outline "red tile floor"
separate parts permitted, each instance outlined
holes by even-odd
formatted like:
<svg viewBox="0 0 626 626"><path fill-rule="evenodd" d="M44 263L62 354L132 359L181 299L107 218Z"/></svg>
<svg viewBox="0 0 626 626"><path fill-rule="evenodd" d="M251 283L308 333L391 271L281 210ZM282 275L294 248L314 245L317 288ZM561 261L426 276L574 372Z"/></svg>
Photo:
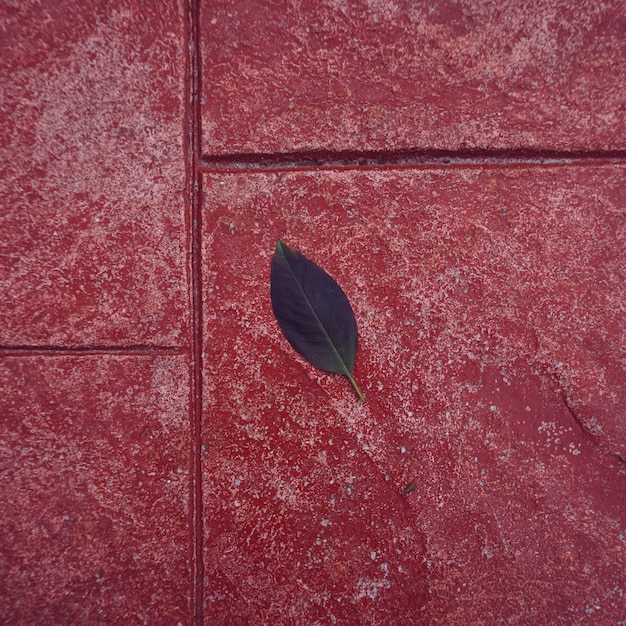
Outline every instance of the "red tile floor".
<svg viewBox="0 0 626 626"><path fill-rule="evenodd" d="M500 0L316 0L23 1L0 4L1 139L0 236L0 623L9 625L90 624L325 625L626 624L626 11L621 0L508 2ZM346 379L316 370L293 352L273 319L269 298L269 262L278 237L319 263L339 281L352 302L361 334L355 375L368 400L361 404Z"/></svg>

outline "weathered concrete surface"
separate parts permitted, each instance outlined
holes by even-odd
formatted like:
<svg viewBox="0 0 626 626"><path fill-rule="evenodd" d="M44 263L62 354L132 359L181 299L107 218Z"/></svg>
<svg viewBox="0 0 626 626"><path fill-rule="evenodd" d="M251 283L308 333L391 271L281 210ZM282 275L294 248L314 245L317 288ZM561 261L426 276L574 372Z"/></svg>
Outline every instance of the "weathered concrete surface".
<svg viewBox="0 0 626 626"><path fill-rule="evenodd" d="M0 343L14 345L176 345L182 343L187 321L186 233L184 215L183 88L184 66L182 2L138 7L135 3L21 2L13 8L6 5L0 9L0 82L4 91L0 106L0 206L0 294Z"/></svg>
<svg viewBox="0 0 626 626"><path fill-rule="evenodd" d="M626 388L622 371L626 266L623 197L624 166L593 167L455 168L206 175L203 255L207 285L205 305L205 463L207 618L218 623L474 624L479 623L613 623L624 613L623 583L626 468L624 462ZM361 335L355 375L368 400L361 405L346 379L320 372L297 356L280 333L269 303L269 261L279 236L323 266L340 282L354 307Z"/></svg>
<svg viewBox="0 0 626 626"><path fill-rule="evenodd" d="M15 357L0 359L0 490L4 508L0 521L0 614L5 624L190 623L191 617L188 442L189 434L187 407L189 393L188 368L185 357L89 356Z"/></svg>
<svg viewBox="0 0 626 626"><path fill-rule="evenodd" d="M530 4L483 0L408 2L401 0L321 0L221 0L201 5L203 151L208 155L323 150L474 150L479 149L588 151L626 149L626 48L626 17L621 0L582 2L542 0Z"/></svg>

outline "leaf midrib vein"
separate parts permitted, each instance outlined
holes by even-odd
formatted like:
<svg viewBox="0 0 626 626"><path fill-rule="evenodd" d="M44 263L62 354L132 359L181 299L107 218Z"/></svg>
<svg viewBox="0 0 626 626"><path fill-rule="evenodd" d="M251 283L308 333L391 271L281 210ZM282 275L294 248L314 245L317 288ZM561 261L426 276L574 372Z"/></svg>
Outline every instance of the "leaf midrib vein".
<svg viewBox="0 0 626 626"><path fill-rule="evenodd" d="M341 357L332 340L328 334L317 313L313 305L299 281L285 255L285 259L288 268L312 313L319 327L322 331L333 352L345 373L346 376L351 377L351 373L347 367L344 361Z"/></svg>

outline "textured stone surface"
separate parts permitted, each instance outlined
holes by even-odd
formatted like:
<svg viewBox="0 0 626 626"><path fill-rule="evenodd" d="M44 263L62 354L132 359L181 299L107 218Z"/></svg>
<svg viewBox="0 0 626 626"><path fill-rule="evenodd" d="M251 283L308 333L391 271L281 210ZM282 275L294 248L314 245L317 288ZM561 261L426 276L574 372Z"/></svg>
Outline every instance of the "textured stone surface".
<svg viewBox="0 0 626 626"><path fill-rule="evenodd" d="M0 569L0 622L11 624L419 625L532 624L615 624L624 619L626 554L626 389L624 373L626 279L625 170L625 20L619 1L509 3L481 0L419 3L390 0L138 2L22 1L0 5ZM368 400L360 404L346 379L317 371L292 352L273 319L269 299L269 262L278 236L298 248L337 277L353 303L361 334L355 374ZM202 246L204 346L202 436L197 436L197 368L190 325L192 237L183 202L199 172L185 171L184 135L197 118L188 89L200 77L203 150L213 161L203 183ZM271 171L268 154L301 150L300 170L227 173L240 153ZM198 17L201 67L184 66L194 45ZM451 150L475 155L482 165L460 167ZM388 165L335 169L322 159ZM526 149L557 158L520 163ZM422 152L452 165L417 165ZM584 159L569 161L549 151L583 152Z"/></svg>
<svg viewBox="0 0 626 626"><path fill-rule="evenodd" d="M531 4L485 0L406 2L402 0L358 0L354 1L282 0L219 0L201 5L203 149L207 155L239 153L323 150L460 150L483 149L595 150L626 149L626 98L623 86L626 80L626 17L621 0L574 2L567 0L540 0Z"/></svg>
<svg viewBox="0 0 626 626"><path fill-rule="evenodd" d="M591 167L455 168L206 175L203 262L207 287L205 303L205 412L206 616L211 623L427 624L524 623L614 623L624 615L626 491L623 355L626 270L623 165ZM320 372L295 355L280 333L269 304L269 261L278 236L316 260L337 279L351 299L361 331L355 375L368 400L360 405L347 380Z"/></svg>
<svg viewBox="0 0 626 626"><path fill-rule="evenodd" d="M3 511L0 521L0 620L7 624L180 624L190 622L191 579L189 568L189 471L188 366L184 357L139 357L97 355L78 357L8 357L0 360L0 495Z"/></svg>
<svg viewBox="0 0 626 626"><path fill-rule="evenodd" d="M0 270L0 344L106 345L137 344L180 345L185 327L187 301L184 210L183 93L184 63L182 3L138 5L134 3L24 2L0 7L0 81L4 93L0 103Z"/></svg>

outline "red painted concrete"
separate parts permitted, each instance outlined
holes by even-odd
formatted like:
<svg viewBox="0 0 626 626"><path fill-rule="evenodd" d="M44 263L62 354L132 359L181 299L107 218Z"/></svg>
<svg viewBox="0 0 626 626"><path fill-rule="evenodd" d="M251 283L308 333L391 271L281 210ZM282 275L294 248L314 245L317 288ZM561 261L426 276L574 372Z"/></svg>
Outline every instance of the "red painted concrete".
<svg viewBox="0 0 626 626"><path fill-rule="evenodd" d="M203 149L207 154L266 153L303 150L510 149L599 150L626 148L626 50L626 18L621 0L583 2L540 0L531 4L483 0L408 2L401 0L358 0L354 1L218 0L201 5L203 101Z"/></svg>
<svg viewBox="0 0 626 626"><path fill-rule="evenodd" d="M182 8L175 4L139 8L136 3L20 2L13 9L5 4L0 15L3 26L0 78L4 93L0 107L0 158L3 184L0 193L0 277L3 305L0 309L0 343L14 345L69 345L180 344L186 328L187 310L186 262L183 190L184 162L182 150L184 57Z"/></svg>
<svg viewBox="0 0 626 626"><path fill-rule="evenodd" d="M542 623L613 623L624 614L623 584L626 475L624 459L626 388L621 368L626 274L623 192L624 167L424 169L206 175L204 251L207 290L205 304L205 464L207 617L211 623L337 624ZM279 236L321 264L340 282L353 304L361 333L355 375L368 400L362 406L344 377L323 374L297 356L282 337L269 306L269 259Z"/></svg>
<svg viewBox="0 0 626 626"><path fill-rule="evenodd" d="M90 356L17 357L0 359L0 485L4 510L0 520L0 621L4 624L173 624L190 622L190 594L188 510L189 469L187 404L189 395L188 366L184 357Z"/></svg>
<svg viewBox="0 0 626 626"><path fill-rule="evenodd" d="M10 624L243 624L258 625L617 624L626 616L626 441L624 355L626 298L624 12L619 1L504 3L493 1L205 2L26 2L0 6L0 498L0 622ZM319 263L340 282L353 304L361 335L355 375L368 400L361 405L346 379L317 371L292 352L273 318L269 298L269 262L278 236ZM244 152L253 161L275 152L328 150L334 164L361 151L467 151L490 157L494 164L333 169L329 167L233 173L222 157ZM515 165L498 157L498 151L537 150L539 158ZM584 152L583 160L541 162L551 151ZM213 171L195 168L199 137ZM201 102L190 92L199 76Z"/></svg>

